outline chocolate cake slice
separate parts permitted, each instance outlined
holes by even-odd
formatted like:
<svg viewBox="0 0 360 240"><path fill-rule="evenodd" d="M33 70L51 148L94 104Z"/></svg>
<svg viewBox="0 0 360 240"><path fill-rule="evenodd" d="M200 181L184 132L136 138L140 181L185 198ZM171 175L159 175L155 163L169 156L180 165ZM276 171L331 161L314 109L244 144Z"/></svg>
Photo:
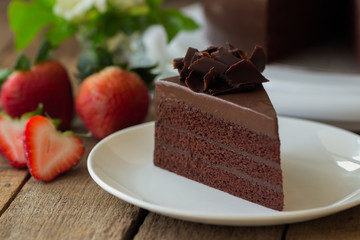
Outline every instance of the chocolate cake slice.
<svg viewBox="0 0 360 240"><path fill-rule="evenodd" d="M282 173L280 165L280 143L278 131L277 115L261 83L268 81L260 72L264 69L265 59L262 48L257 46L250 58L246 54L230 45L228 48L211 47L204 51L200 51L190 48L184 58L174 60L174 66L179 69L180 76L157 81L155 87L155 137L154 164L159 167L233 195L276 210L282 210L284 203L282 183Z"/></svg>

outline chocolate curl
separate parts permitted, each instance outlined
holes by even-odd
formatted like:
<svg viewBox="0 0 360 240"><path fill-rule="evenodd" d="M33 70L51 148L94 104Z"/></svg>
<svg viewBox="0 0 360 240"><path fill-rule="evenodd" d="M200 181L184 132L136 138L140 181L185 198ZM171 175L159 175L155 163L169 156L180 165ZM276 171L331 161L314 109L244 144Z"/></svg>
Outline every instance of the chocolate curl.
<svg viewBox="0 0 360 240"><path fill-rule="evenodd" d="M254 50L251 55L250 60L256 67L259 71L259 72L263 72L265 68L266 62L266 58L264 49L260 46L256 45Z"/></svg>
<svg viewBox="0 0 360 240"><path fill-rule="evenodd" d="M246 52L235 47L231 44L228 42L226 42L227 45L230 53L237 57L241 59L245 59L247 58L247 54Z"/></svg>
<svg viewBox="0 0 360 240"><path fill-rule="evenodd" d="M217 51L212 53L211 56L212 57L216 60L221 62L229 66L232 65L241 60L241 59L235 56L229 52L229 51L222 47L220 47Z"/></svg>
<svg viewBox="0 0 360 240"><path fill-rule="evenodd" d="M206 55L202 55L200 58L193 62L191 64L189 67L190 70L198 72L203 75L204 75L209 72L212 67L216 70L216 72L220 74L222 76L228 67L228 65L222 63L213 59L214 58L207 57Z"/></svg>
<svg viewBox="0 0 360 240"><path fill-rule="evenodd" d="M204 91L207 91L212 88L216 88L217 78L218 78L218 74L213 66L205 75L203 78L204 87Z"/></svg>
<svg viewBox="0 0 360 240"><path fill-rule="evenodd" d="M256 87L260 84L269 81L260 73L264 70L266 60L264 50L260 46L256 46L250 58L247 58L245 52L234 47L228 43L228 48L218 47L210 47L201 52L193 48L189 48L184 58L178 58L173 60L174 68L177 68L180 74L180 79L185 82L188 87L194 91L199 92L207 92L213 95L234 92L248 91Z"/></svg>
<svg viewBox="0 0 360 240"><path fill-rule="evenodd" d="M174 69L179 69L177 70L182 69L183 69L184 65L183 58L177 58L173 59L173 65Z"/></svg>
<svg viewBox="0 0 360 240"><path fill-rule="evenodd" d="M225 74L228 85L234 88L239 88L243 85L259 83L267 82L268 81L259 71L253 63L248 60L241 60L241 61L229 67Z"/></svg>
<svg viewBox="0 0 360 240"><path fill-rule="evenodd" d="M191 71L187 78L185 79L185 83L188 87L189 88L193 91L198 92L204 92L205 90L205 85L203 79L203 75L198 73L194 71Z"/></svg>
<svg viewBox="0 0 360 240"><path fill-rule="evenodd" d="M189 47L185 56L183 59L183 68L180 70L179 71L180 78L183 82L190 73L192 71L189 68L190 65L195 54L195 53L200 52L197 49Z"/></svg>

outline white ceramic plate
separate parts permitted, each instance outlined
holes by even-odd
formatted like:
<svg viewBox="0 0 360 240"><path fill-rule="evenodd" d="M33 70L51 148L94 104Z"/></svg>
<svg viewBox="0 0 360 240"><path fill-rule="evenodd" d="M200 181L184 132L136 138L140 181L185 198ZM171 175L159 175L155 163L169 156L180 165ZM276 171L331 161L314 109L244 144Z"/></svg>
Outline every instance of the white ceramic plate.
<svg viewBox="0 0 360 240"><path fill-rule="evenodd" d="M153 212L180 219L204 223L227 225L245 225L249 226L282 224L302 221L316 218L331 214L360 204L360 140L359 136L344 130L314 122L280 117L279 122L281 145L281 155L284 180L285 208L282 212L269 209L235 197L228 194L153 166L154 126L153 122L148 123L120 131L100 141L92 150L88 159L88 169L91 176L98 185L110 193L130 203Z"/></svg>

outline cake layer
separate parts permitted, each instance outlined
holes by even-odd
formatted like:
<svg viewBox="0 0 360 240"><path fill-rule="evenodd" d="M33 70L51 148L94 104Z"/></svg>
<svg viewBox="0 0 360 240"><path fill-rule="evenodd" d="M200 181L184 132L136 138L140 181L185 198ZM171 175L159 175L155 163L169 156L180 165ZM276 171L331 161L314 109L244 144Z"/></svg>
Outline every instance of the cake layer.
<svg viewBox="0 0 360 240"><path fill-rule="evenodd" d="M219 144L226 145L234 149L237 149L242 152L261 157L279 164L280 162L280 150L278 142L278 138L269 137L269 136L249 130L236 124L220 119L216 118L212 115L204 113L197 108L188 106L184 102L173 99L167 98L160 101L156 117L158 123L171 126L191 132L202 138L211 140Z"/></svg>
<svg viewBox="0 0 360 240"><path fill-rule="evenodd" d="M162 147L156 147L154 153L154 164L157 166L193 180L223 191L233 195L258 204L277 210L283 210L283 201L284 197L281 187L268 186L267 181L260 181L254 178L243 175L240 177L231 170L226 168L215 167L205 162L183 153L172 151L168 148Z"/></svg>
<svg viewBox="0 0 360 240"><path fill-rule="evenodd" d="M224 145L199 136L189 132L160 124L157 128L155 139L157 146L155 147L164 147L168 149L172 149L175 151L180 151L188 155L206 162L212 166L223 166L221 167L232 169L240 174L251 176L260 180L267 181L271 184L278 185L281 187L282 182L280 166L263 158L248 154L237 149L228 147Z"/></svg>
<svg viewBox="0 0 360 240"><path fill-rule="evenodd" d="M278 138L278 129L276 113L265 91L261 85L257 88L248 92L243 92L240 94L225 94L217 96L212 96L208 94L194 92L186 87L184 83L178 81L178 77L168 78L169 79L161 80L156 82L156 94L154 104L155 108L155 112L159 112L159 99L181 99L186 104L197 108L211 115L221 116L226 122L232 122L241 126L247 126L255 132L258 133L264 134L272 138Z"/></svg>

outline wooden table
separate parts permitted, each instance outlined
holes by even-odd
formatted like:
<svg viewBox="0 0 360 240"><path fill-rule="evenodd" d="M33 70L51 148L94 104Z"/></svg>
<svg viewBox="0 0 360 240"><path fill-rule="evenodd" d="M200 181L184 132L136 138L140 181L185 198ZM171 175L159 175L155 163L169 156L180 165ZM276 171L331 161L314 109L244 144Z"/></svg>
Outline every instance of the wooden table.
<svg viewBox="0 0 360 240"><path fill-rule="evenodd" d="M80 165L49 183L43 183L31 177L27 170L18 170L11 167L4 158L0 156L0 239L205 239L279 239L360 239L360 206L348 210L334 215L311 221L294 224L263 227L237 227L208 225L183 221L163 216L150 212L127 203L111 195L103 190L91 179L86 166L87 156L97 141L92 138L84 138L86 153ZM18 53L13 49L13 35L9 30L5 12L9 0L0 0L0 68L12 66ZM54 57L66 65L72 75L75 71L78 46L74 40L70 40L57 50ZM33 57L36 45L25 50L28 55ZM74 129L80 130L84 128L79 120L74 123Z"/></svg>

